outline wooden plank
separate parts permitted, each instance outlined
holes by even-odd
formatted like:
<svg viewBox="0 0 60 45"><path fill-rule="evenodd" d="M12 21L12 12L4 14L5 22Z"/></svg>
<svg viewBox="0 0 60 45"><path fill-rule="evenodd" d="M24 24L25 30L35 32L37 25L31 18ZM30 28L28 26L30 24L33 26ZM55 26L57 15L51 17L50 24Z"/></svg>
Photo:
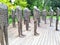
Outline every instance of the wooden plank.
<svg viewBox="0 0 60 45"><path fill-rule="evenodd" d="M40 35L36 36L33 35L34 29L33 27L35 26L31 26L31 25L35 25L33 23L33 19L30 24L30 27L29 30L31 31L26 31L24 24L23 25L23 34L27 35L23 38L17 37L15 36L18 36L17 27L15 28L10 29L12 30L8 30L9 34L9 41L10 39L9 44L12 45L60 45L60 31L55 31L54 27L55 29L55 27L54 23L55 25L54 21L52 24L54 25L51 27L49 27L49 21L47 24L41 23L41 27L38 27L37 31L39 34ZM10 38L10 36L11 36L11 37Z"/></svg>

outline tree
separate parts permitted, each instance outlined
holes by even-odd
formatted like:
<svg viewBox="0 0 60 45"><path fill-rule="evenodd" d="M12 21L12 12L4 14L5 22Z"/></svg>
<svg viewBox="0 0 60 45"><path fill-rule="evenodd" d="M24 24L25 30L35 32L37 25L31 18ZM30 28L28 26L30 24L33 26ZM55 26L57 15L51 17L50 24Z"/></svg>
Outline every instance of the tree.
<svg viewBox="0 0 60 45"><path fill-rule="evenodd" d="M15 0L14 5L18 6L16 5L18 5L22 7L23 8L25 8L27 5L27 1L25 0Z"/></svg>

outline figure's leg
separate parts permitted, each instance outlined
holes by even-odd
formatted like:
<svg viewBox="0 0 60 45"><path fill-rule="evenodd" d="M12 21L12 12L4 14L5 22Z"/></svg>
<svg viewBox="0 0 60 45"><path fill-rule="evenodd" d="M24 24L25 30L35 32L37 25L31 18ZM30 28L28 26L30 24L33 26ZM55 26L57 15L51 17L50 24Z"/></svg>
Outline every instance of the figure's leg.
<svg viewBox="0 0 60 45"><path fill-rule="evenodd" d="M51 16L50 19L50 28L52 26L53 18L53 16Z"/></svg>
<svg viewBox="0 0 60 45"><path fill-rule="evenodd" d="M4 45L3 34L2 36L1 45Z"/></svg>
<svg viewBox="0 0 60 45"><path fill-rule="evenodd" d="M50 18L50 28L51 26L51 16Z"/></svg>
<svg viewBox="0 0 60 45"><path fill-rule="evenodd" d="M26 23L25 16L24 18L24 25Z"/></svg>
<svg viewBox="0 0 60 45"><path fill-rule="evenodd" d="M45 25L46 23L46 15L45 17Z"/></svg>
<svg viewBox="0 0 60 45"><path fill-rule="evenodd" d="M20 38L20 22L18 20L18 34Z"/></svg>
<svg viewBox="0 0 60 45"><path fill-rule="evenodd" d="M22 36L22 22L20 22L20 33Z"/></svg>
<svg viewBox="0 0 60 45"><path fill-rule="evenodd" d="M26 20L26 21L26 29L28 32L29 24L28 20Z"/></svg>
<svg viewBox="0 0 60 45"><path fill-rule="evenodd" d="M7 27L4 26L4 33L6 45L8 45L8 36Z"/></svg>
<svg viewBox="0 0 60 45"><path fill-rule="evenodd" d="M29 18L29 24L30 22L30 16Z"/></svg>
<svg viewBox="0 0 60 45"><path fill-rule="evenodd" d="M34 35L38 35L37 30L37 23L38 22L34 21Z"/></svg>
<svg viewBox="0 0 60 45"><path fill-rule="evenodd" d="M13 18L13 27L16 27L15 22L15 18Z"/></svg>
<svg viewBox="0 0 60 45"><path fill-rule="evenodd" d="M3 31L0 26L0 41L1 45L4 45L3 35Z"/></svg>
<svg viewBox="0 0 60 45"><path fill-rule="evenodd" d="M36 21L34 21L34 35L36 35L36 31L37 27Z"/></svg>
<svg viewBox="0 0 60 45"><path fill-rule="evenodd" d="M56 29L58 32L58 19L56 19Z"/></svg>
<svg viewBox="0 0 60 45"><path fill-rule="evenodd" d="M40 18L38 18L38 27L40 27Z"/></svg>
<svg viewBox="0 0 60 45"><path fill-rule="evenodd" d="M18 22L18 29L19 37L21 37L26 36L22 34L22 21L20 22Z"/></svg>
<svg viewBox="0 0 60 45"><path fill-rule="evenodd" d="M22 20L20 23L20 32L21 36L24 36L26 35L23 35L22 30Z"/></svg>

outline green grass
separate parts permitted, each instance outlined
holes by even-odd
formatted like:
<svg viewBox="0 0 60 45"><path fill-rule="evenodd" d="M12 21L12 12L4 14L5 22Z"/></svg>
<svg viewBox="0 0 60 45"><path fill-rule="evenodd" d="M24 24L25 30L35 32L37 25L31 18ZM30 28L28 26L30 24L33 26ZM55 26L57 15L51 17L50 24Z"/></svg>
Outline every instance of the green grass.
<svg viewBox="0 0 60 45"><path fill-rule="evenodd" d="M56 16L53 16L53 18L56 18ZM50 16L47 16L48 19ZM59 19L60 21L60 17L59 15Z"/></svg>
<svg viewBox="0 0 60 45"><path fill-rule="evenodd" d="M10 19L8 20L10 25L12 22L12 18L8 18ZM17 22L17 19L14 20Z"/></svg>
<svg viewBox="0 0 60 45"><path fill-rule="evenodd" d="M12 22L12 18L10 16L9 20L9 24L13 23ZM33 16L30 16L30 18L33 18ZM53 16L53 18L56 18L56 16ZM50 16L47 16L48 19ZM17 22L17 19L14 20ZM60 17L59 15L59 19L60 21Z"/></svg>

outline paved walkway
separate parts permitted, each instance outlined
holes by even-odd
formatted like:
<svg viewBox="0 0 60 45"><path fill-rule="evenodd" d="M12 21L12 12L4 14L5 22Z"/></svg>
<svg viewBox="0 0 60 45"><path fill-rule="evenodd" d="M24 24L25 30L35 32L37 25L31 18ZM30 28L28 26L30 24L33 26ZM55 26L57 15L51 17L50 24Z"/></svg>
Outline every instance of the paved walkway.
<svg viewBox="0 0 60 45"><path fill-rule="evenodd" d="M16 25L16 28L12 28L12 26L9 26L8 30L9 40L9 45L60 45L60 31L56 31L55 28L55 22L54 24L55 20L53 21L52 26L51 28L49 25L49 20L47 20L47 24L44 24L43 20L41 23L41 25L42 26L38 27L37 32L40 34L38 36L34 36L33 34L34 28L33 29L34 25L33 27L34 23L33 25L33 20L31 20L29 31L26 31L24 23L23 26L23 34L26 36L24 38L18 37L18 30ZM59 25L59 27L60 27L60 26Z"/></svg>

